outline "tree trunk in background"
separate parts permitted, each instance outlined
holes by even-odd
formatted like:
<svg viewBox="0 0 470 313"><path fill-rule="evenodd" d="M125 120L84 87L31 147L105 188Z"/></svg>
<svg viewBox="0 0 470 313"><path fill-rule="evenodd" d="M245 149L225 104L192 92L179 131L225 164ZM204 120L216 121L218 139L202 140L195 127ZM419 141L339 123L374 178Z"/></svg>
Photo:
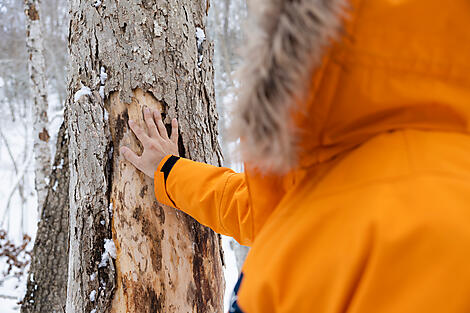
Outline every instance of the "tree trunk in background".
<svg viewBox="0 0 470 313"><path fill-rule="evenodd" d="M208 3L204 0L167 0L91 1L72 0L71 4L69 86L67 111L70 140L69 148L71 169L70 192L70 255L67 306L66 312L194 312L222 312L224 287L222 269L222 255L219 237L183 213L157 203L154 198L152 181L139 172L119 155L119 148L123 143L136 150L141 148L126 124L129 118L142 123L142 105L162 108L166 125L174 117L178 118L180 126L180 155L220 166L220 150L217 140L217 117L214 98L212 58L212 45L203 37Z"/></svg>
<svg viewBox="0 0 470 313"><path fill-rule="evenodd" d="M69 200L68 196L69 182L68 141L66 134L65 124L61 125L57 140L57 149L47 194L40 219L32 256L32 260L27 283L27 290L21 306L21 313L62 313L65 308L67 281L69 232L68 217L68 208Z"/></svg>
<svg viewBox="0 0 470 313"><path fill-rule="evenodd" d="M232 74L235 70L234 62L237 58L234 47L241 44L241 40L234 37L233 33L238 34L242 33L240 27L239 23L234 22L230 23L231 20L241 19L240 15L246 15L246 8L234 7L235 3L230 0L217 0L212 7L212 22L216 40L216 56L219 66L216 75L217 80L216 91L216 97L218 105L218 111L220 116L219 127L221 135L222 149L224 157L223 166L237 168L237 162L241 162L239 157L232 158L233 151L238 149L233 148L234 143L232 143L232 147L228 146L230 141L228 137L227 130L228 125L225 98L231 94L234 99L236 95L233 95L235 82ZM243 246L238 243L234 239L230 239L230 246L234 253L239 274L249 251L249 247ZM232 29L235 24L238 29Z"/></svg>
<svg viewBox="0 0 470 313"><path fill-rule="evenodd" d="M33 101L33 131L34 145L35 167L35 184L37 192L39 217L47 194L48 178L50 172L51 154L50 148L48 142L50 137L47 129L49 124L47 112L48 108L47 89L44 58L43 51L43 40L39 12L40 0L25 0L26 30L27 48L29 57L28 61L28 65L30 77L30 88Z"/></svg>

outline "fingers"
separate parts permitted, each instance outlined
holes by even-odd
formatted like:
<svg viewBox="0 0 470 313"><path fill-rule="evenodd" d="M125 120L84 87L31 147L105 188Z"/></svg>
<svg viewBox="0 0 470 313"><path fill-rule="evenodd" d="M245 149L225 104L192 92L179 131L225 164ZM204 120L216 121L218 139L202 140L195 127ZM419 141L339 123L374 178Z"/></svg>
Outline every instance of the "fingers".
<svg viewBox="0 0 470 313"><path fill-rule="evenodd" d="M128 124L138 139L144 146L148 143L149 139L148 135L147 135L143 129L136 124L133 120L129 120Z"/></svg>
<svg viewBox="0 0 470 313"><path fill-rule="evenodd" d="M143 110L144 114L144 119L148 129L149 135L149 136L153 138L157 138L158 132L153 116L149 108L147 107L146 106Z"/></svg>
<svg viewBox="0 0 470 313"><path fill-rule="evenodd" d="M162 120L161 114L159 110L158 109L153 111L155 120L160 136L165 139L169 139L168 136L167 131Z"/></svg>
<svg viewBox="0 0 470 313"><path fill-rule="evenodd" d="M136 167L139 168L140 161L140 157L130 149L128 147L122 146L120 149L121 154L123 155L125 159L131 163Z"/></svg>
<svg viewBox="0 0 470 313"><path fill-rule="evenodd" d="M171 138L170 138L173 143L176 144L178 143L178 123L176 118L174 118L171 123L172 127Z"/></svg>

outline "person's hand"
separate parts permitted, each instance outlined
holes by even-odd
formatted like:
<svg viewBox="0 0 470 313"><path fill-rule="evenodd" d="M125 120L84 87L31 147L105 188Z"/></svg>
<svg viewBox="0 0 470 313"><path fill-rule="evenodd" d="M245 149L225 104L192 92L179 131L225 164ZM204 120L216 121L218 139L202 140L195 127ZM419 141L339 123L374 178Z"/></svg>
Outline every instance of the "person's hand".
<svg viewBox="0 0 470 313"><path fill-rule="evenodd" d="M152 178L161 160L167 155L172 154L178 156L178 124L176 119L172 119L172 128L171 137L169 137L161 116L159 110L151 110L145 106L144 111L144 119L147 126L148 133L141 127L138 126L133 120L129 120L128 124L138 139L142 144L144 149L142 154L140 157L133 151L127 147L121 146L120 151L126 159L138 169L148 176Z"/></svg>

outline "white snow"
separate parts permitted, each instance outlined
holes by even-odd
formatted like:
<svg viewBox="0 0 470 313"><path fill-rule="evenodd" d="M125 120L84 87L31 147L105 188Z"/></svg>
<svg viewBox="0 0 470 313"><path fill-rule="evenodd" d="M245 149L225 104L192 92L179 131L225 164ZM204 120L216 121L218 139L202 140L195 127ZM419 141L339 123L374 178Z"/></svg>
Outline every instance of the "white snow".
<svg viewBox="0 0 470 313"><path fill-rule="evenodd" d="M104 99L104 87L102 84L99 89L99 93L102 99Z"/></svg>
<svg viewBox="0 0 470 313"><path fill-rule="evenodd" d="M163 29L161 25L155 20L154 23L154 32L155 36L160 37L162 35L163 31Z"/></svg>
<svg viewBox="0 0 470 313"><path fill-rule="evenodd" d="M94 309L89 312L91 313L96 313L96 309Z"/></svg>
<svg viewBox="0 0 470 313"><path fill-rule="evenodd" d="M113 240L111 239L105 239L105 245L104 243L105 251L107 251L111 257L115 259L116 257L116 248Z"/></svg>
<svg viewBox="0 0 470 313"><path fill-rule="evenodd" d="M115 259L116 257L116 248L113 240L111 239L105 239L104 245L105 251L103 252L101 260L98 266L99 268L107 266L108 262L110 257Z"/></svg>
<svg viewBox="0 0 470 313"><path fill-rule="evenodd" d="M102 99L104 99L104 86L106 81L108 77L107 73L106 72L105 67L101 66L100 71L100 84L101 84L99 89L99 93Z"/></svg>
<svg viewBox="0 0 470 313"><path fill-rule="evenodd" d="M90 301L94 302L96 297L96 290L92 290L94 291L91 291L90 296L89 294Z"/></svg>
<svg viewBox="0 0 470 313"><path fill-rule="evenodd" d="M200 48L202 44L206 37L203 29L199 27L196 27L196 34L198 50Z"/></svg>
<svg viewBox="0 0 470 313"><path fill-rule="evenodd" d="M54 183L53 188L52 186L53 191L57 191L56 190L58 186L58 181L57 179Z"/></svg>
<svg viewBox="0 0 470 313"><path fill-rule="evenodd" d="M222 246L224 253L224 258L226 266L224 268L224 274L226 285L225 293L224 298L224 312L228 312L230 304L230 300L233 293L233 289L238 279L238 272L236 262L235 255L233 251L230 246L231 238L226 236L222 236Z"/></svg>
<svg viewBox="0 0 470 313"><path fill-rule="evenodd" d="M90 276L90 281L94 281L94 280L96 277L96 273L92 273Z"/></svg>
<svg viewBox="0 0 470 313"><path fill-rule="evenodd" d="M108 77L107 73L106 72L104 67L102 66L101 65L100 72L100 81L102 85L104 85Z"/></svg>
<svg viewBox="0 0 470 313"><path fill-rule="evenodd" d="M92 94L90 88L86 86L82 86L80 90L77 91L74 95L74 102L77 102L81 97L86 95L90 96Z"/></svg>
<svg viewBox="0 0 470 313"><path fill-rule="evenodd" d="M95 1L93 5L95 8L99 7L102 3L102 1L100 0L96 0L98 1Z"/></svg>
<svg viewBox="0 0 470 313"><path fill-rule="evenodd" d="M109 204L108 211L109 215L110 213L110 217L114 216L113 215L113 205L111 201Z"/></svg>

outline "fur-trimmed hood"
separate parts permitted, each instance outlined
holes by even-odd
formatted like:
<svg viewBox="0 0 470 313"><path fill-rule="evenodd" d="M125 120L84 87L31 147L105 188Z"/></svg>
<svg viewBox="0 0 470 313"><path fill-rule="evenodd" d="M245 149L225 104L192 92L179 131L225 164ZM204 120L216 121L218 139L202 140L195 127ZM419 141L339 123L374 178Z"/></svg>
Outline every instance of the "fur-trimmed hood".
<svg viewBox="0 0 470 313"><path fill-rule="evenodd" d="M255 0L250 3L249 18L246 35L247 44L242 52L244 63L237 76L241 83L238 93L238 102L235 108L232 133L242 140L241 148L243 160L251 165L267 171L284 172L294 166L297 162L298 146L295 133L296 129L290 117L291 108L307 94L313 71L319 64L328 45L338 34L341 28L345 4L345 0Z"/></svg>
<svg viewBox="0 0 470 313"><path fill-rule="evenodd" d="M444 8L439 0L409 0L403 1L377 0L253 0L250 7L251 21L247 35L249 41L244 54L245 61L239 77L241 86L234 114L234 133L241 138L242 156L248 167L254 167L264 172L285 173L295 168L304 168L327 161L357 147L374 136L403 128L470 133L470 90L468 68L470 50L468 25L470 8L468 0L454 0L452 5Z"/></svg>

